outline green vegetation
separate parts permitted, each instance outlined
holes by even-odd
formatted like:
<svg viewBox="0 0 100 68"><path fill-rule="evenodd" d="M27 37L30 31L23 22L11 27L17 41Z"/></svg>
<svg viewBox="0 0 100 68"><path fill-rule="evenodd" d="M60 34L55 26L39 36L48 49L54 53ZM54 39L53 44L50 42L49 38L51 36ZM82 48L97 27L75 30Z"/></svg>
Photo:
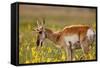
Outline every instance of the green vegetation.
<svg viewBox="0 0 100 68"><path fill-rule="evenodd" d="M64 50L65 49L59 49L54 46L55 44L51 41L47 39L45 41L43 45L43 46L38 49L36 47L36 39L37 33L32 30L34 27L35 29L34 23L20 23L19 38L20 43L19 48L19 61L20 59L19 63L34 63L49 62L54 62L65 61L67 57L66 58L66 54ZM96 47L95 42L92 47L90 48L92 48L90 52L89 53L89 58L88 56L87 60L92 60L96 58L95 55L96 50L95 47ZM80 58L83 54L81 49L79 49L74 52L75 58L74 57L75 61L80 60ZM54 23L50 26L51 25L47 23L45 24L49 26L47 27L52 27L50 28L54 30L58 30L63 27L59 24L55 23ZM86 59L81 59L84 60Z"/></svg>
<svg viewBox="0 0 100 68"><path fill-rule="evenodd" d="M55 9L47 10L47 8L40 9L40 7L37 11L36 7L34 11L34 6L32 10L32 7L28 7L28 9L25 5L25 7L21 6L24 8L19 7L22 9L20 9L19 26L19 63L21 64L34 63L51 62L57 62L66 61L67 58L64 49L59 49L54 46L55 44L51 41L47 39L45 41L43 45L43 46L38 49L36 47L36 41L37 33L32 30L36 27L36 18L39 17L41 18L42 16L39 15L44 15L46 17L45 21L46 19L45 27L49 28L55 31L60 30L62 30L65 26L77 24L84 24L89 25L87 24L92 24L92 25L95 31L96 27L95 20L95 11L84 11L74 10L76 11L72 12L71 13L72 9L67 10L67 9L63 11L64 8L59 10L59 11L60 12L56 12L54 11L58 11L59 7L58 9ZM96 59L96 43L93 43L91 48L91 50L87 56L86 54L87 58L80 59L83 54L81 49L78 49L74 51L74 59L75 61L84 60L91 60ZM91 10L93 9L88 9Z"/></svg>

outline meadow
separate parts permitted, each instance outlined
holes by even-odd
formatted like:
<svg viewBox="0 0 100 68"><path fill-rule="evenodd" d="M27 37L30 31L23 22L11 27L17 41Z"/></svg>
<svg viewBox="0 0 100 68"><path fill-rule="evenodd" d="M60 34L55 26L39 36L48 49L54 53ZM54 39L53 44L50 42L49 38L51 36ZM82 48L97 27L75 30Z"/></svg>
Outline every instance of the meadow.
<svg viewBox="0 0 100 68"><path fill-rule="evenodd" d="M48 39L46 39L42 47L38 49L36 47L36 41L37 33L34 31L32 30L36 28L36 19L37 17L40 18L45 16L45 27L48 28L52 29L54 31L62 30L65 26L77 24L83 24L87 25L91 24L94 30L96 31L95 10L89 9L85 9L83 10L88 10L90 11L85 11L82 13L81 13L82 11L77 10L76 9L73 13L69 12L73 10L71 9L66 10L66 11L62 9L62 11L56 12L55 11L59 10L59 8L55 10L54 11L49 6L50 10L46 10L48 8L41 8L45 10L43 10L39 9L38 10L39 11L35 11L38 9L35 8L35 10L31 10L34 9L34 7L27 7L27 9L25 5L24 8L21 7L24 7L22 6L20 7L19 28L19 64L37 63L50 62L61 62L66 61L67 58L64 49L59 49L54 46L55 44L51 41ZM88 57L84 59L81 59L79 58L83 55L82 50L83 49L78 49L74 51L74 59L75 61L86 60L92 60L96 59L96 42L95 42L92 44L91 51L89 51ZM40 13L39 10L40 10L42 11ZM27 10L29 11L24 11ZM22 9L24 9L22 10L20 9ZM43 12L44 11L46 12Z"/></svg>

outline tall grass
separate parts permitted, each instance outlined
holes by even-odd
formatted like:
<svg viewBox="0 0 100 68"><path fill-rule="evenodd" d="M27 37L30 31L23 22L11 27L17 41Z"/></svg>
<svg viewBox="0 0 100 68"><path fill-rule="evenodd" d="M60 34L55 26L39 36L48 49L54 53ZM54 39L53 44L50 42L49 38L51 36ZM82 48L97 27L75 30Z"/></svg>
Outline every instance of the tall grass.
<svg viewBox="0 0 100 68"><path fill-rule="evenodd" d="M92 26L94 29L95 31L96 27L96 10L93 8L89 9L91 8L83 8L67 7L57 7L43 6L39 7L41 6L29 5L20 5L19 8L19 63L21 64L34 63L51 62L57 62L66 61L67 57L67 54L66 54L64 49L59 49L54 46L55 44L51 41L47 39L45 41L42 47L39 49L36 48L36 41L37 33L32 29L36 28L36 20L37 16L39 18L45 17L46 18L45 21L45 27L48 28L52 29L54 31L62 30L65 26L79 24L83 24L87 25L92 24ZM88 55L86 55L87 58L80 59L83 54L82 50L80 49L75 50L74 53L74 58L72 58L76 61L81 60L91 60L96 59L96 43L97 42L93 43L90 51Z"/></svg>
<svg viewBox="0 0 100 68"><path fill-rule="evenodd" d="M19 26L19 43L20 41L19 48L19 63L22 64L31 63L35 63L50 62L57 62L66 61L67 57L65 56L67 56L64 50L65 49L59 49L54 46L55 44L51 41L47 39L45 41L42 47L39 49L36 48L36 38L37 34L34 30L33 32L33 28L37 27L33 25L35 25L35 22L31 23L23 22L25 23L20 23ZM82 50L80 49L75 50L74 53L74 59L75 61L82 60L91 60L96 59L95 54L96 56L95 52L96 54L96 43L93 43L93 47L92 45L91 50L88 55L87 59L80 59L83 54ZM61 23L48 23L48 21L45 25L46 27L51 28L51 29L56 31L57 30L61 30L63 27L64 29L65 23L61 25Z"/></svg>

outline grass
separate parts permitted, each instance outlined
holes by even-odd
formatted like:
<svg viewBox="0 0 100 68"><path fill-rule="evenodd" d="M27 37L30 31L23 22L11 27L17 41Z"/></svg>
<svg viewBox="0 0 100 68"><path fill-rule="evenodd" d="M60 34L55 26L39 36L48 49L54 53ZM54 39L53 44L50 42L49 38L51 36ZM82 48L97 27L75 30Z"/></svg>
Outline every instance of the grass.
<svg viewBox="0 0 100 68"><path fill-rule="evenodd" d="M19 29L20 27L19 34L19 42L20 40L19 49L19 63L21 64L34 63L49 62L59 62L66 61L66 54L64 50L65 49L59 49L54 46L55 44L51 41L47 39L46 40L44 43L44 44L41 48L37 50L36 47L36 39L37 33L36 33L31 29L35 28L34 23L20 23ZM91 60L96 59L95 54L96 50L95 52L96 48L95 50L96 46L96 44L94 43L92 47L90 48L92 48L88 55L89 55L87 59L81 59L84 60ZM50 24L50 23L46 23L46 25L49 29L51 27L51 29L55 30L59 30L65 26L65 25L64 23L61 27L61 24L55 23L51 23L51 26ZM81 49L78 49L74 51L74 57L75 61L80 60L80 58L83 54Z"/></svg>
<svg viewBox="0 0 100 68"><path fill-rule="evenodd" d="M66 9L64 8L57 8L55 9L51 7L46 8L44 7L45 8L39 7L35 8L31 6L27 6L23 5L21 7L20 5L19 16L19 63L22 64L34 63L51 62L59 62L66 61L67 57L67 56L64 49L59 49L54 46L55 44L51 41L47 39L45 41L43 45L40 49L36 49L36 39L37 33L32 30L35 28L36 28L36 18L39 17L45 16L46 17L45 22L46 20L45 27L46 27L51 29L55 31L63 29L65 26L79 24L83 24L87 25L92 24L92 25L95 31L96 27L95 14L96 14L94 9L83 8L81 9L82 8L78 8L74 10L73 9L72 7L71 9L66 7ZM88 55L84 55L88 58L84 58L80 60L84 60L91 60L96 59L96 42L92 44L91 50ZM81 49L78 49L74 51L74 60L77 61L81 59L80 58L83 54ZM83 11L84 10L82 9L86 10L88 11ZM59 9L59 13L58 11Z"/></svg>

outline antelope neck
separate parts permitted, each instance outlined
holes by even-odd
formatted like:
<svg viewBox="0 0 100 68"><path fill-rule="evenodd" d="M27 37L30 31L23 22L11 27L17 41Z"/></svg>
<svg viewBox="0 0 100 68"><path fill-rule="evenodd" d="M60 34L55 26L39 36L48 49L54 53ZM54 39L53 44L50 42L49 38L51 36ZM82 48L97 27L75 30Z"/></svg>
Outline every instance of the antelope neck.
<svg viewBox="0 0 100 68"><path fill-rule="evenodd" d="M51 29L46 28L45 30L46 38L47 38L52 41L56 44L58 35L54 33Z"/></svg>

